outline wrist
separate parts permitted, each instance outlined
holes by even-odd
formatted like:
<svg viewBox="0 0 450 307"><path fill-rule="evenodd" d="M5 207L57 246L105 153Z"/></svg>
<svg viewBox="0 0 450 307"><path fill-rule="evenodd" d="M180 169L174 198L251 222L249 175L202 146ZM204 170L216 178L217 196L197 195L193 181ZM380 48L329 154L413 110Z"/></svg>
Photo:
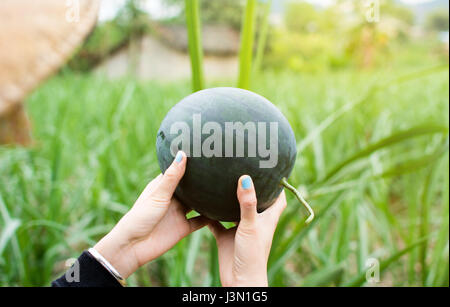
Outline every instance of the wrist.
<svg viewBox="0 0 450 307"><path fill-rule="evenodd" d="M261 277L257 277L250 279L235 279L232 285L230 286L235 287L268 287L268 283L267 276L259 276Z"/></svg>
<svg viewBox="0 0 450 307"><path fill-rule="evenodd" d="M109 233L97 243L93 248L104 257L119 273L125 280L127 278L138 269L138 265L132 246L131 242L124 238L118 234L113 230Z"/></svg>
<svg viewBox="0 0 450 307"><path fill-rule="evenodd" d="M236 287L268 287L267 269L265 267L261 269L251 272L247 272L244 274L234 274L233 279L231 286Z"/></svg>

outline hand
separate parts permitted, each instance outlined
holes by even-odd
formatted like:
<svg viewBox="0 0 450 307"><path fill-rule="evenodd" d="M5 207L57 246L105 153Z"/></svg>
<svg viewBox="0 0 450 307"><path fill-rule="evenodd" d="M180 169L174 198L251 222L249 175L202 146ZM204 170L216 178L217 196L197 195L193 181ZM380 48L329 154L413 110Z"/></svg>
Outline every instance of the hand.
<svg viewBox="0 0 450 307"><path fill-rule="evenodd" d="M218 246L220 275L221 281L223 286L243 286L247 287L258 286L268 286L267 273L267 263L271 247L273 237L279 218L286 205L286 200L284 190L273 205L261 213L257 213L257 201L254 187L250 176L242 176L238 181L237 195L240 205L241 215L241 219L237 227L227 229L216 221L209 221L208 226L215 237Z"/></svg>
<svg viewBox="0 0 450 307"><path fill-rule="evenodd" d="M99 242L94 247L104 258L108 260L121 275L126 278L136 271L139 267L163 254L172 247L180 240L189 234L201 228L207 224L207 219L201 216L189 219L185 218L188 211L180 202L172 196L185 171L187 159L183 152L178 152L174 161L164 174L160 175L148 184L131 209L107 235Z"/></svg>

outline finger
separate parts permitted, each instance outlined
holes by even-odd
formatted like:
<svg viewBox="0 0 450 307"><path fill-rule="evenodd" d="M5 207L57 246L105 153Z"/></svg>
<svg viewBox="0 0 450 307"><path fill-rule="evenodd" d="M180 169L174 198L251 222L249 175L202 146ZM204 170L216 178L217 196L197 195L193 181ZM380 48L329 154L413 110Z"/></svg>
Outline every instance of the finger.
<svg viewBox="0 0 450 307"><path fill-rule="evenodd" d="M172 208L177 211L181 214L185 216L194 210L181 203L178 199L174 197L171 201L172 205Z"/></svg>
<svg viewBox="0 0 450 307"><path fill-rule="evenodd" d="M138 200L142 199L146 199L159 183L162 177L162 174L159 174L159 175L149 182L142 192L138 199Z"/></svg>
<svg viewBox="0 0 450 307"><path fill-rule="evenodd" d="M284 190L280 193L280 194L275 203L263 212L262 215L269 216L275 220L277 222L282 213L285 209L287 205L286 198Z"/></svg>
<svg viewBox="0 0 450 307"><path fill-rule="evenodd" d="M222 235L226 232L226 229L220 222L212 220L208 220L208 224L207 225L210 230L216 239L217 240L219 240Z"/></svg>
<svg viewBox="0 0 450 307"><path fill-rule="evenodd" d="M150 182L145 189L146 191L148 188L149 192L152 192L156 187L159 183L162 178L163 174L160 174Z"/></svg>
<svg viewBox="0 0 450 307"><path fill-rule="evenodd" d="M218 246L219 246L224 242L231 242L228 240L234 240L235 235L237 230L236 226L229 228L224 227L221 223L217 221L209 220L207 225L209 229L213 234L216 240Z"/></svg>
<svg viewBox="0 0 450 307"><path fill-rule="evenodd" d="M240 204L241 218L241 222L254 222L257 216L257 202L256 195L253 183L250 176L245 175L241 177L240 176L238 184L237 195Z"/></svg>
<svg viewBox="0 0 450 307"><path fill-rule="evenodd" d="M182 211L184 215L186 215L191 212L193 211L193 209L183 204L178 200L175 198L174 197L174 201L178 202L180 204L181 208Z"/></svg>
<svg viewBox="0 0 450 307"><path fill-rule="evenodd" d="M186 167L187 158L185 152L179 151L176 156L174 160L167 170L164 173L152 195L155 199L160 200L169 201L172 197L175 190L179 182L183 176L185 171Z"/></svg>
<svg viewBox="0 0 450 307"><path fill-rule="evenodd" d="M191 233L200 229L207 225L209 221L208 220L206 217L202 216L196 216L198 217L194 217L187 220L189 224L190 229L189 233Z"/></svg>

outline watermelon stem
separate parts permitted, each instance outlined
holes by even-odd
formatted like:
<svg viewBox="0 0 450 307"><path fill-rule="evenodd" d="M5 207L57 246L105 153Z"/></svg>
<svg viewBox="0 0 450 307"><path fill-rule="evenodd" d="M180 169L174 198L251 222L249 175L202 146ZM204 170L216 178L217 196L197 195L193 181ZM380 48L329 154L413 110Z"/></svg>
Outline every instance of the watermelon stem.
<svg viewBox="0 0 450 307"><path fill-rule="evenodd" d="M293 187L293 186L289 184L286 178L283 178L281 181L281 185L283 186L294 194L299 201L305 208L309 213L310 214L308 218L306 219L305 224L307 224L311 223L315 216L313 209L310 206L301 195L297 189Z"/></svg>

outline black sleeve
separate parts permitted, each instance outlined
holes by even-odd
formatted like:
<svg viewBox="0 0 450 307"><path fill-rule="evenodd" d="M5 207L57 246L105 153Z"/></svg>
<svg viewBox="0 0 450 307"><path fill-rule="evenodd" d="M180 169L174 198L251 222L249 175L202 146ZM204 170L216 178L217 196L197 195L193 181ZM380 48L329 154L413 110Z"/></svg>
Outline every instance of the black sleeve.
<svg viewBox="0 0 450 307"><path fill-rule="evenodd" d="M52 287L122 287L120 283L88 252L84 251L75 264L63 275L58 279L54 280L52 283Z"/></svg>

